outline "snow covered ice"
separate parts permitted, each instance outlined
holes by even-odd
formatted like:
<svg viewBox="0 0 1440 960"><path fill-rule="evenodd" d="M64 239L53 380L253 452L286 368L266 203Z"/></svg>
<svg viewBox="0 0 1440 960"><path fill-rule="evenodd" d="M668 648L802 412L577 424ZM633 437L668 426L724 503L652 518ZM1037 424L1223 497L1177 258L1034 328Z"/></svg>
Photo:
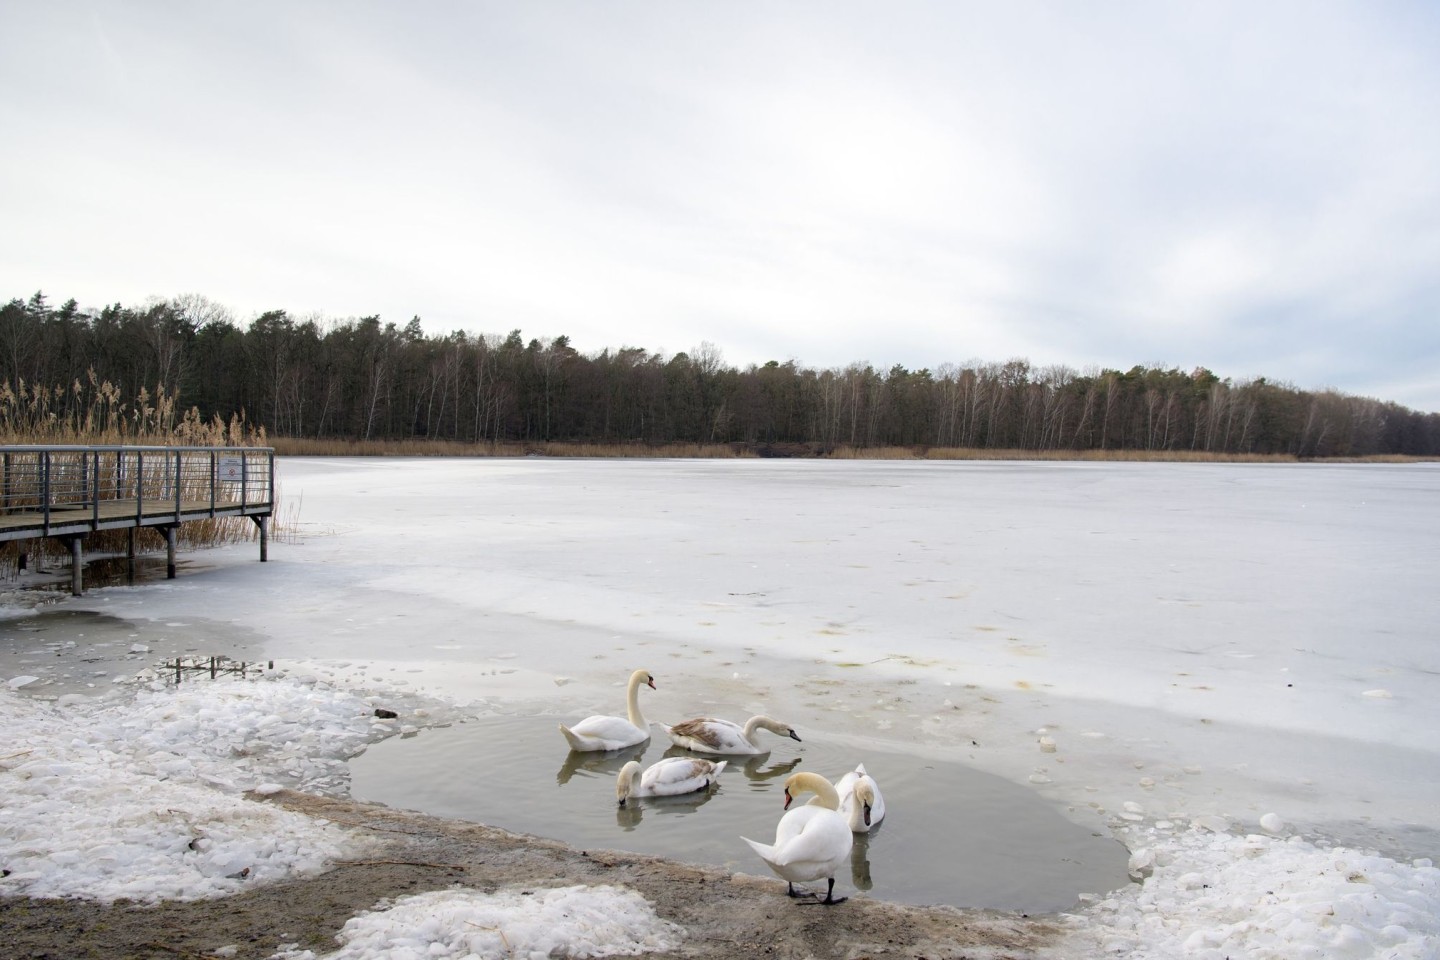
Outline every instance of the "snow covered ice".
<svg viewBox="0 0 1440 960"><path fill-rule="evenodd" d="M46 609L98 611L118 634L59 642L4 628L36 611L32 598L13 597L0 630L0 893L148 900L220 895L362 854L345 828L256 803L244 793L285 787L340 794L346 787L344 760L382 737L467 714L555 710L557 704L610 702L617 676L647 664L672 684L738 708L761 704L801 726L909 741L1028 786L1080 821L1108 829L1130 848L1136 884L1094 893L1067 916L1057 957L1428 958L1440 936L1440 470L1432 465L941 464L829 462L281 460L281 494L303 505L289 541L272 542L270 564L244 545L208 551L178 580L94 590ZM434 911L397 902L347 926L337 956L394 956L407 935L428 957L510 955L454 930L424 929ZM212 652L283 666L261 678L167 685L145 669L169 656ZM681 934L664 928L628 890L556 891L627 921L611 933L616 954ZM470 933L526 919L504 902L455 892L446 906Z"/></svg>

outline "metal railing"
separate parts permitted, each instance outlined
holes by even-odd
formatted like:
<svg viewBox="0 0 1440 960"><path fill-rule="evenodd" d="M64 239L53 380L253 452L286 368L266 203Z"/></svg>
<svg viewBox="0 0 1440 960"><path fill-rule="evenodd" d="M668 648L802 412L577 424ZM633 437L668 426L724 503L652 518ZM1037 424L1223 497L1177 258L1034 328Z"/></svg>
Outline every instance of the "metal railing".
<svg viewBox="0 0 1440 960"><path fill-rule="evenodd" d="M272 447L112 446L49 445L0 447L0 527L44 535L127 526L152 525L223 515L267 516L273 508L275 465Z"/></svg>

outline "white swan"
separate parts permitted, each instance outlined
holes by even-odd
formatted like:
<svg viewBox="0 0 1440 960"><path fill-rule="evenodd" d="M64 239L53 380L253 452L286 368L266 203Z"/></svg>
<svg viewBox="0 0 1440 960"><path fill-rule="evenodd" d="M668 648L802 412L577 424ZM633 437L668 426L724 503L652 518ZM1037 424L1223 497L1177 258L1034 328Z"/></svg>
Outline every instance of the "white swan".
<svg viewBox="0 0 1440 960"><path fill-rule="evenodd" d="M787 894L792 897L806 895L796 892L794 883L824 878L828 880L827 893L821 903L829 905L845 902L846 897L834 898L833 891L837 869L848 860L854 842L853 835L845 818L838 812L839 796L834 786L821 775L801 771L788 777L785 788L785 806L787 811L778 822L774 844L767 845L742 837L776 874L787 881ZM817 797L809 804L789 809L794 795L812 791Z"/></svg>
<svg viewBox="0 0 1440 960"><path fill-rule="evenodd" d="M847 772L835 785L840 801L838 811L845 817L853 833L867 833L885 817L885 803L877 782L866 771L863 764L858 764L854 771Z"/></svg>
<svg viewBox="0 0 1440 960"><path fill-rule="evenodd" d="M674 796L707 789L718 777L728 762L684 757L662 758L642 772L640 763L634 760L628 761L618 773L616 792L619 806L623 807L630 797Z"/></svg>
<svg viewBox="0 0 1440 960"><path fill-rule="evenodd" d="M570 727L560 724L559 728L573 750L586 752L619 750L648 740L650 736L648 724L639 708L638 689L643 684L655 689L654 679L648 671L641 669L633 672L628 682L627 695L628 720L613 716L598 715L587 717Z"/></svg>
<svg viewBox="0 0 1440 960"><path fill-rule="evenodd" d="M702 753L725 755L757 755L769 752L770 748L761 746L757 739L758 731L762 729L797 741L801 739L791 727L765 716L753 716L742 726L731 721L711 718L697 718L683 721L672 726L659 724L676 746Z"/></svg>

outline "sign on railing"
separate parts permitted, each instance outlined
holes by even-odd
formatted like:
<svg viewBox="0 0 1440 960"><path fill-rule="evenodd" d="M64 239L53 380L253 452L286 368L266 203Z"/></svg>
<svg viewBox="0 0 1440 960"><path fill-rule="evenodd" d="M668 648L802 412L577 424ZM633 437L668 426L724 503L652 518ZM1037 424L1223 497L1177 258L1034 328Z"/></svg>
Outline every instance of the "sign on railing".
<svg viewBox="0 0 1440 960"><path fill-rule="evenodd" d="M217 461L217 479L224 482L242 482L244 478L244 457L229 455L221 455Z"/></svg>

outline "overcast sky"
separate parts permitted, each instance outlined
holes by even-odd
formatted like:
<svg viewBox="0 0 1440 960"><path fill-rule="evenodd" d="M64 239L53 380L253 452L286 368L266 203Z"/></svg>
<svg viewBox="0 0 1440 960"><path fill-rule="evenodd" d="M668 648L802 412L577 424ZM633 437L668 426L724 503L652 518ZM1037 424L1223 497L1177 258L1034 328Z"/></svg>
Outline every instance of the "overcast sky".
<svg viewBox="0 0 1440 960"><path fill-rule="evenodd" d="M340 320L372 314L401 325L418 314L428 331L565 336L583 353L631 345L667 355L711 342L731 367L779 359L822 370L858 361L915 368L1025 358L1038 367L1205 366L1236 381L1258 376L1440 411L1440 4L1432 2L747 2L1 2L0 297L76 298L84 308L197 293L230 308L241 323L270 308Z"/></svg>

